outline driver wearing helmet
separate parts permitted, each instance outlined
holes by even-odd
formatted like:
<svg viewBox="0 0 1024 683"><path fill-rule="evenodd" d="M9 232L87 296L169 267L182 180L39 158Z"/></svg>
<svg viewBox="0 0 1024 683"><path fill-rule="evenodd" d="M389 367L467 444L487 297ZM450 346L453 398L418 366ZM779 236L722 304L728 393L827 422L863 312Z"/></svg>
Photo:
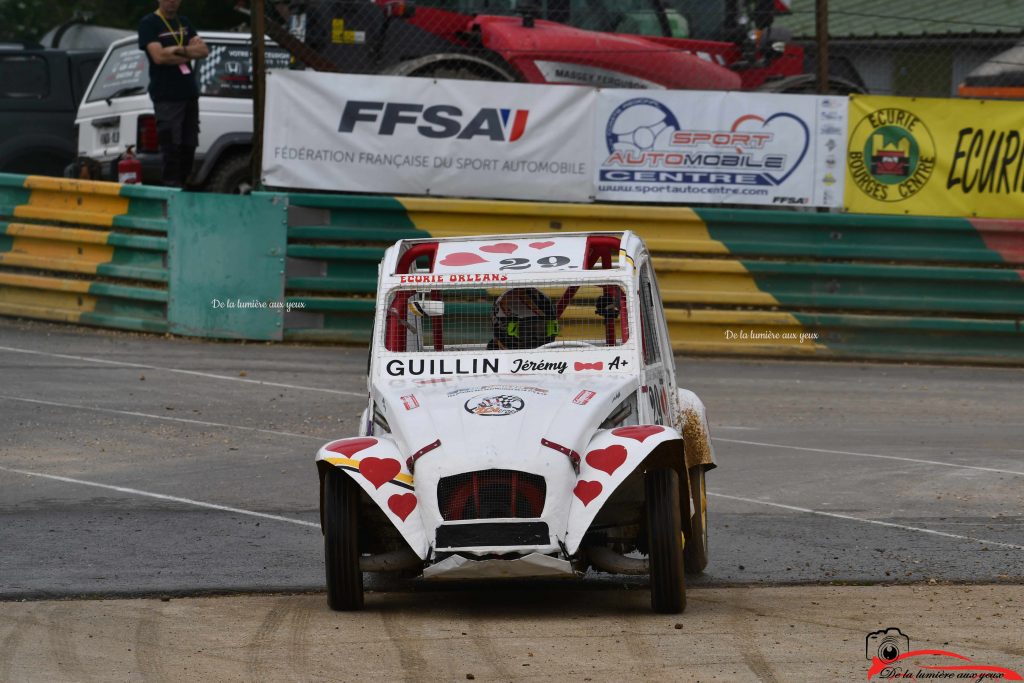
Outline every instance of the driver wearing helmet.
<svg viewBox="0 0 1024 683"><path fill-rule="evenodd" d="M492 315L493 339L488 345L488 349L514 350L531 349L553 342L559 333L556 308L553 302L536 287L510 289L499 297L494 303Z"/></svg>

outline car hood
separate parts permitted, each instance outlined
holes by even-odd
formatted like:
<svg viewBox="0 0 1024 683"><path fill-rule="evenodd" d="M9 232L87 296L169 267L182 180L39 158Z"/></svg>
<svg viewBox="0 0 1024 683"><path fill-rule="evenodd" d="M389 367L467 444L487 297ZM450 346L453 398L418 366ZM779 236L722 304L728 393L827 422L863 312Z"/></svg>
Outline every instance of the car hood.
<svg viewBox="0 0 1024 683"><path fill-rule="evenodd" d="M422 470L426 465L438 475L492 468L518 469L546 475L557 462L559 472L571 461L569 454L583 450L599 426L613 409L639 387L635 375L609 373L582 378L547 375L511 375L467 376L444 381L429 380L425 382L386 380L374 385L374 395L390 427L393 436L404 452L413 457L418 490Z"/></svg>

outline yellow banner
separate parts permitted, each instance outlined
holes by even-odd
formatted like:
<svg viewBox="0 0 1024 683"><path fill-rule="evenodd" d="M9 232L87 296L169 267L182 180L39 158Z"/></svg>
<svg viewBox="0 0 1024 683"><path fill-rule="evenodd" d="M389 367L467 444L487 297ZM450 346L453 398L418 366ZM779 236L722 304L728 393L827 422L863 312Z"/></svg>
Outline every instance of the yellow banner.
<svg viewBox="0 0 1024 683"><path fill-rule="evenodd" d="M1024 103L1006 101L850 96L845 206L851 212L967 217L1024 218Z"/></svg>

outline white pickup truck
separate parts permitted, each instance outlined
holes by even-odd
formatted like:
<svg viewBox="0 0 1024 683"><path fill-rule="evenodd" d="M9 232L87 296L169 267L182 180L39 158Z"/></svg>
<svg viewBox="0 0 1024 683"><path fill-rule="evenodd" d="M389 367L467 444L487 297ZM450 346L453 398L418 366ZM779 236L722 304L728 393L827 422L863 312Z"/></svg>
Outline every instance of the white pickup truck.
<svg viewBox="0 0 1024 683"><path fill-rule="evenodd" d="M250 38L248 34L223 32L199 32L210 48L209 57L195 64L200 87L200 136L190 185L195 188L224 193L246 193L250 188L250 156L252 140L252 99ZM146 89L148 84L148 63L134 36L113 42L96 72L79 107L76 119L79 155L100 162L102 179L117 179L117 164L129 145L134 146L143 168L143 183L160 184L161 164L153 106ZM289 53L268 41L266 52L267 68L288 68Z"/></svg>

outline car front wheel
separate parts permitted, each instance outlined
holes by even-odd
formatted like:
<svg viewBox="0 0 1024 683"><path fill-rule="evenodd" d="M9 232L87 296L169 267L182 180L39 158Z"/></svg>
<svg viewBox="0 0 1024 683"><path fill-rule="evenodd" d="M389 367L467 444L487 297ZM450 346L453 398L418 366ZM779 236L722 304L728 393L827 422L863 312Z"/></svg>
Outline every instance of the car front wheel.
<svg viewBox="0 0 1024 683"><path fill-rule="evenodd" d="M324 538L327 592L329 608L338 611L353 611L363 609L363 577L359 567L358 524L359 497L360 489L346 474L334 468L326 470L324 485Z"/></svg>
<svg viewBox="0 0 1024 683"><path fill-rule="evenodd" d="M647 472L645 479L646 507L649 539L649 567L652 610L661 613L681 613L685 608L685 591L683 546L678 473L673 469L659 469Z"/></svg>

